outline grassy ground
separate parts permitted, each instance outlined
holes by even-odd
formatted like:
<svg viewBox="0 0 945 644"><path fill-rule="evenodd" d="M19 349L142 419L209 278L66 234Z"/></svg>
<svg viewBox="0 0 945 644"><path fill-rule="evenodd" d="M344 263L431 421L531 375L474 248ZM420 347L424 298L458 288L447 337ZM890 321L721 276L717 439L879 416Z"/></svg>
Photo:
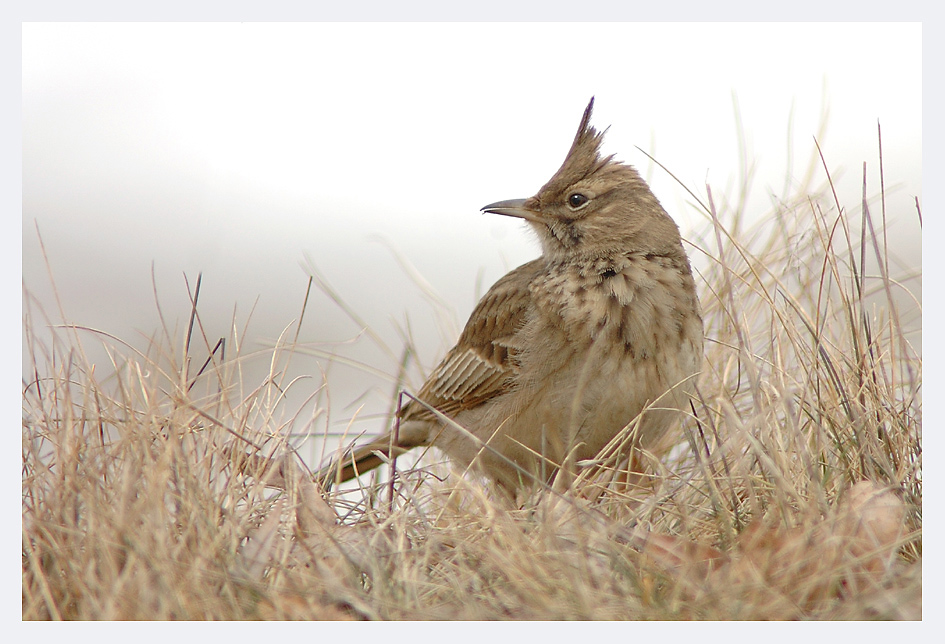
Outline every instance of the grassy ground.
<svg viewBox="0 0 945 644"><path fill-rule="evenodd" d="M885 214L882 200L869 200L870 217L858 203L841 210L827 187L783 201L765 220L748 228L738 207L716 206L709 193L694 203L709 223L690 254L707 259L700 282L708 342L698 401L678 432L679 444L666 461L651 463L652 481L630 491L589 472L569 494L540 493L512 508L491 497L486 486L452 472L432 452L410 470L403 464L393 482L366 476L361 489L323 496L294 450L281 395L288 386L284 365L297 348L291 332L270 353L272 372L263 383L244 380L241 355L221 360L195 318L180 347L165 338L139 351L116 339L62 325L47 341L34 331L50 323L26 294L25 346L35 370L23 383L22 595L24 619L913 619L921 618L921 355L914 347L919 331L919 305L890 271L882 230ZM82 350L89 338L109 345L113 369L91 368Z"/></svg>

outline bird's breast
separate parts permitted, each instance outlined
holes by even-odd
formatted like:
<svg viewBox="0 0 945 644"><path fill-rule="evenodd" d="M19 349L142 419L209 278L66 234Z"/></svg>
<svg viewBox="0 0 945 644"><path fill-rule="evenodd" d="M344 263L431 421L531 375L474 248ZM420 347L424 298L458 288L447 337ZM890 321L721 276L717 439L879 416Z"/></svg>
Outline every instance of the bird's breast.
<svg viewBox="0 0 945 644"><path fill-rule="evenodd" d="M632 254L618 259L606 259L550 265L546 279L532 281L531 290L541 332L564 334L568 343L578 350L604 342L615 351L621 350L638 359L652 358L661 351L669 350L699 335L701 348L701 314L688 262L684 258Z"/></svg>

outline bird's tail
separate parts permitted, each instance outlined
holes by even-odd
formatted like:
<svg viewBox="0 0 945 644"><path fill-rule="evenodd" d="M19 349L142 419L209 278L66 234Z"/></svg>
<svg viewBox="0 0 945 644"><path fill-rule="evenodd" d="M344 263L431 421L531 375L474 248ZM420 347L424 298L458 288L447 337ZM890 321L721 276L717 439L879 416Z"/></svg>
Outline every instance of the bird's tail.
<svg viewBox="0 0 945 644"><path fill-rule="evenodd" d="M403 454L420 444L405 440L394 441L391 434L387 433L374 439L370 442L355 448L340 459L329 464L317 472L317 479L324 489L328 490L332 486L355 478Z"/></svg>

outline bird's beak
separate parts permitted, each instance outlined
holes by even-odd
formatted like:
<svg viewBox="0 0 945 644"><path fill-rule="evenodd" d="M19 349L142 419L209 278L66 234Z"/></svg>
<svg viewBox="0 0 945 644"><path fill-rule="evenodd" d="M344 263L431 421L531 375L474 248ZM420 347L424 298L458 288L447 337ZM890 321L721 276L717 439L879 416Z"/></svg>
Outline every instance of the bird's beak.
<svg viewBox="0 0 945 644"><path fill-rule="evenodd" d="M520 218L537 223L541 222L541 213L530 208L526 207L527 199L512 199L489 204L480 210L485 213L491 213Z"/></svg>

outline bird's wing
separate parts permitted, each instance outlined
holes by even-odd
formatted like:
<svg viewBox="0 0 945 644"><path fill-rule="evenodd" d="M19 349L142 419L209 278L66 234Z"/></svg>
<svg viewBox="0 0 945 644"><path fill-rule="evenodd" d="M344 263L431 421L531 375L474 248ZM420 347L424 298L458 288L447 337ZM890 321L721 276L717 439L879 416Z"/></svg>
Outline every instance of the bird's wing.
<svg viewBox="0 0 945 644"><path fill-rule="evenodd" d="M419 399L448 416L453 416L460 411L473 408L507 391L511 385L518 370L515 349L508 344L524 323L526 313L532 304L529 284L543 268L543 260L537 259L515 269L496 282L480 301L471 315L456 345L436 368L417 394ZM400 412L403 420L436 420L435 415L423 405L411 400Z"/></svg>

